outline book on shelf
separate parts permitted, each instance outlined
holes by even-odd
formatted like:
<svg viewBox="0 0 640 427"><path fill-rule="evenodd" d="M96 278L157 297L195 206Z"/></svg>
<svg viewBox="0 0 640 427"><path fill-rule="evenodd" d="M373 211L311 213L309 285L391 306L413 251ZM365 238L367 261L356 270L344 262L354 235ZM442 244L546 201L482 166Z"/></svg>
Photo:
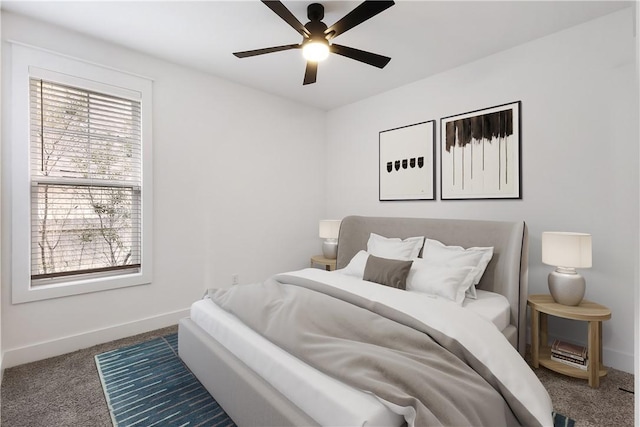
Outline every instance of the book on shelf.
<svg viewBox="0 0 640 427"><path fill-rule="evenodd" d="M588 352L586 347L572 344L568 343L555 339L551 347L551 354L559 355L564 356L573 360L580 362L586 361L588 356Z"/></svg>
<svg viewBox="0 0 640 427"><path fill-rule="evenodd" d="M550 354L553 355L557 356L559 358L570 360L580 364L584 364L588 359L588 358L579 357L574 355L569 355L565 353L557 352L552 350Z"/></svg>
<svg viewBox="0 0 640 427"><path fill-rule="evenodd" d="M572 358L552 353L550 358L555 361L583 370L587 371L589 364L588 359L585 359L582 363Z"/></svg>
<svg viewBox="0 0 640 427"><path fill-rule="evenodd" d="M578 359L568 356L562 354L552 353L551 352L551 356L555 357L556 359L560 359L570 361L577 364L584 365L588 364L588 359Z"/></svg>

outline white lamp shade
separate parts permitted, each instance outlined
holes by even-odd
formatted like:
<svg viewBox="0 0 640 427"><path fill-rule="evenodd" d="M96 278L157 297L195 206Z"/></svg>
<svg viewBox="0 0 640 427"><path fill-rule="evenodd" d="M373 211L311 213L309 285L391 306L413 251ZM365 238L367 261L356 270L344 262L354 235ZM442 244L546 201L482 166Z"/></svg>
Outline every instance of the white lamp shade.
<svg viewBox="0 0 640 427"><path fill-rule="evenodd" d="M333 239L337 239L339 235L340 223L341 225L341 220L320 220L319 225L319 237L322 238Z"/></svg>
<svg viewBox="0 0 640 427"><path fill-rule="evenodd" d="M559 267L576 268L588 268L592 266L592 239L590 234L565 232L542 232L542 262L546 264Z"/></svg>

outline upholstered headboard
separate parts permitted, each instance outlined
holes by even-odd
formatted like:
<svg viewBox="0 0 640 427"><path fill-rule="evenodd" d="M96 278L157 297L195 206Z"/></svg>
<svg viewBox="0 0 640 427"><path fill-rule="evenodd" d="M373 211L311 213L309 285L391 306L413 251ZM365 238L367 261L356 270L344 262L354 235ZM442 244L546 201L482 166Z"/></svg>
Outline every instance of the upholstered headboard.
<svg viewBox="0 0 640 427"><path fill-rule="evenodd" d="M511 308L510 330L505 333L507 337L523 356L524 355L526 334L526 306L528 286L528 234L526 225L523 221L515 222L470 220L410 218L376 217L348 216L342 220L339 237L337 260L337 268L344 268L359 250L366 249L369 235L373 232L383 236L404 238L416 236L422 236L440 241L445 244L466 247L494 247L494 254L477 288L503 294L509 301Z"/></svg>

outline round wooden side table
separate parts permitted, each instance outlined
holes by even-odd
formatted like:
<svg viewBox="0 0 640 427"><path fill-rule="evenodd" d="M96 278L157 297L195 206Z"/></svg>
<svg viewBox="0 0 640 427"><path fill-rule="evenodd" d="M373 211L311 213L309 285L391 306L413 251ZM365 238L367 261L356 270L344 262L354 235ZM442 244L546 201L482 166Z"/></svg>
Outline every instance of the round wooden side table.
<svg viewBox="0 0 640 427"><path fill-rule="evenodd" d="M599 379L608 373L602 362L602 322L611 318L611 313L610 309L602 305L587 300L583 300L578 306L567 306L555 302L551 295L529 295L528 304L531 309L531 333L532 339L531 350L533 367L537 368L541 365L556 372L577 378L588 379L589 385L593 388L599 388ZM551 359L551 349L548 342L548 334L547 327L548 315L562 318L588 322L588 367L586 371Z"/></svg>
<svg viewBox="0 0 640 427"><path fill-rule="evenodd" d="M322 255L315 255L311 257L310 262L310 267L314 267L315 264L324 266L325 270L330 271L332 271L336 269L336 259L331 259L327 258Z"/></svg>

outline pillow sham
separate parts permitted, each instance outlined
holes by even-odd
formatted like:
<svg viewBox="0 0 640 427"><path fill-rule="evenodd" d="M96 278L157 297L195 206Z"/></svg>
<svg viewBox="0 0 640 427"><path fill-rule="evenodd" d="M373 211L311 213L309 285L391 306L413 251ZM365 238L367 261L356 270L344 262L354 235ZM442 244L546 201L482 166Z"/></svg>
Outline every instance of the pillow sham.
<svg viewBox="0 0 640 427"><path fill-rule="evenodd" d="M410 272L413 261L397 260L378 257L373 255L369 255L364 271L363 280L369 281L400 289L405 290L407 277Z"/></svg>
<svg viewBox="0 0 640 427"><path fill-rule="evenodd" d="M414 260L406 282L406 290L418 292L441 297L453 301L458 305L462 305L467 290L472 284L475 274L475 268L470 266L462 266L458 267L433 264L426 260L418 258Z"/></svg>
<svg viewBox="0 0 640 427"><path fill-rule="evenodd" d="M493 247L473 247L465 249L459 246L446 246L441 241L426 238L422 256L429 264L446 267L474 267L474 272L472 282L468 289L467 295L471 298L477 299L475 285L478 284L483 274L493 255Z"/></svg>
<svg viewBox="0 0 640 427"><path fill-rule="evenodd" d="M340 270L339 269L340 273L362 279L364 275L364 272L369 255L368 251L360 250L351 260L346 267Z"/></svg>
<svg viewBox="0 0 640 427"><path fill-rule="evenodd" d="M371 232L367 245L367 252L372 255L383 258L391 259L410 260L418 257L424 243L424 237L411 237L403 240L399 238L387 238Z"/></svg>

